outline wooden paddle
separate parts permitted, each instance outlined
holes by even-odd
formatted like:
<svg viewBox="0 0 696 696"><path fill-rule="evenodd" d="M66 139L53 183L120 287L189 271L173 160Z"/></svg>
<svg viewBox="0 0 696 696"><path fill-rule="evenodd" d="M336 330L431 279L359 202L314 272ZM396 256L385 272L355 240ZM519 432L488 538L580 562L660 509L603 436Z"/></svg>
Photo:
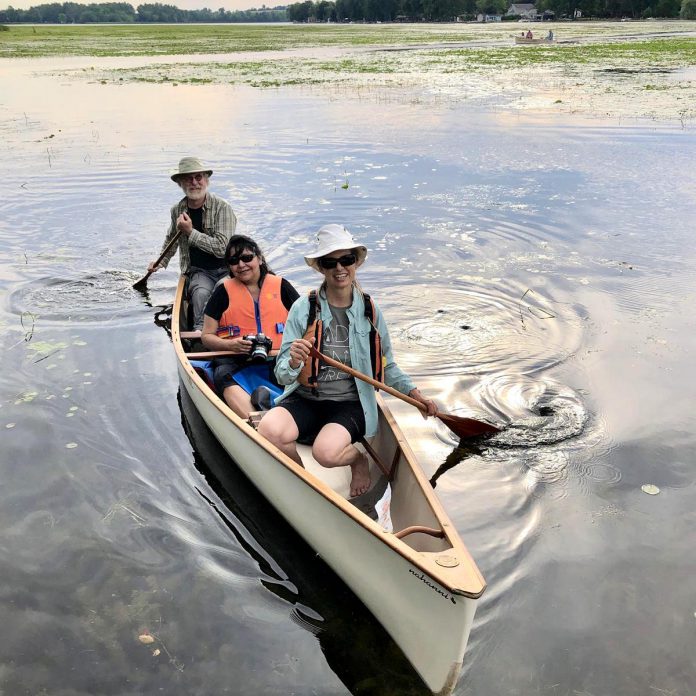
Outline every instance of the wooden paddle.
<svg viewBox="0 0 696 696"><path fill-rule="evenodd" d="M181 231L177 231L177 232L167 245L157 260L154 265L156 267L164 258L178 240L181 235ZM132 285L133 289L140 290L146 287L149 278L155 271L148 271L145 276Z"/></svg>
<svg viewBox="0 0 696 696"><path fill-rule="evenodd" d="M416 407L423 412L427 414L427 407L422 403L354 369L319 352L316 348L312 347L309 351L311 355L322 360L327 364L369 384ZM434 415L461 439L499 432L500 428L479 420L451 415L438 412Z"/></svg>

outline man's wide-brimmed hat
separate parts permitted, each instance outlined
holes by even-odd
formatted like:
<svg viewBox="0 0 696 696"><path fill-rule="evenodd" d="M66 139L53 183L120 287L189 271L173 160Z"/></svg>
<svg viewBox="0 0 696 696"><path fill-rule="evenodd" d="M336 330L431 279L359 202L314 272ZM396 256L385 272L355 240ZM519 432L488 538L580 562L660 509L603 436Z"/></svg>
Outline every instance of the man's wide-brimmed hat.
<svg viewBox="0 0 696 696"><path fill-rule="evenodd" d="M204 164L199 158L193 157L184 157L179 162L178 169L171 172L171 179L176 182L180 176L188 175L198 173L205 173L210 177L214 171Z"/></svg>
<svg viewBox="0 0 696 696"><path fill-rule="evenodd" d="M321 227L316 235L315 244L315 251L305 256L305 262L311 267L319 271L317 260L326 255L339 250L351 250L355 252L357 257L357 262L356 266L359 267L365 260L367 256L367 249L364 245L358 244L349 231L343 225L337 224L328 224Z"/></svg>

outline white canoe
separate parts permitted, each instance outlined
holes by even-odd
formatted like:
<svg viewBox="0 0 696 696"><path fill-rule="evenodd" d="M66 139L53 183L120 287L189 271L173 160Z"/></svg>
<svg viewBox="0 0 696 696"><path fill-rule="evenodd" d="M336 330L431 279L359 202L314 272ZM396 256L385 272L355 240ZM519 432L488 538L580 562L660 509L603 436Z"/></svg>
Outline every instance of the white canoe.
<svg viewBox="0 0 696 696"><path fill-rule="evenodd" d="M299 446L305 469L299 466L256 432L254 427L234 414L208 386L189 361L181 341L180 320L184 281L178 285L172 320L172 334L180 380L196 408L218 441L263 495L357 595L397 643L429 689L436 694L450 694L458 679L477 601L485 589L485 581L433 491L391 413L379 397L379 433L369 442L382 464L391 468L391 520L394 531L388 531L355 506L361 502L347 500L350 471L341 469L325 469L312 460L310 447ZM373 487L384 484L385 479L371 460ZM369 492L360 498L369 499Z"/></svg>

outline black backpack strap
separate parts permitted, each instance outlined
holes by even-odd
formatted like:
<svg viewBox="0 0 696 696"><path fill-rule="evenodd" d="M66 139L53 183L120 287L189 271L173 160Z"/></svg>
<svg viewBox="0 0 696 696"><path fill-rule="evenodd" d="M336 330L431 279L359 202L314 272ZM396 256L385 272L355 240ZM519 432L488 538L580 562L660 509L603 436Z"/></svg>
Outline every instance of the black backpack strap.
<svg viewBox="0 0 696 696"><path fill-rule="evenodd" d="M319 304L317 300L318 294L316 289L312 289L309 293L308 297L309 301L309 310L308 314L307 327L306 331L308 332L311 326L316 324L314 333L314 337L318 343L321 341L321 327L317 322L317 316L319 309ZM311 371L308 380L314 395L317 395L317 380L319 368L319 358L311 357Z"/></svg>
<svg viewBox="0 0 696 696"><path fill-rule="evenodd" d="M309 292L308 297L309 303L309 307L306 330L308 330L315 321L317 312L317 291L314 289Z"/></svg>
<svg viewBox="0 0 696 696"><path fill-rule="evenodd" d="M364 314L370 323L370 324L374 326L374 305L370 295L366 293L363 294L364 304Z"/></svg>
<svg viewBox="0 0 696 696"><path fill-rule="evenodd" d="M383 358L382 353L381 338L375 324L376 309L373 301L369 294L365 293L363 296L364 300L364 314L371 326L370 335L370 359L372 368L373 378L379 381L383 381Z"/></svg>

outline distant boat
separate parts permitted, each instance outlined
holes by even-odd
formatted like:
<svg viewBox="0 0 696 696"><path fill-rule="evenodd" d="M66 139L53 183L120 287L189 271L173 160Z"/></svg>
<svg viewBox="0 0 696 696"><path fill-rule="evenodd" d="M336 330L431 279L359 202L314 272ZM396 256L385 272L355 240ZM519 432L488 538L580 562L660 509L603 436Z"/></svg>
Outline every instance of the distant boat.
<svg viewBox="0 0 696 696"><path fill-rule="evenodd" d="M519 36L515 36L515 44L552 44L556 43L556 40L552 38L550 39L545 37L543 38L530 38Z"/></svg>

